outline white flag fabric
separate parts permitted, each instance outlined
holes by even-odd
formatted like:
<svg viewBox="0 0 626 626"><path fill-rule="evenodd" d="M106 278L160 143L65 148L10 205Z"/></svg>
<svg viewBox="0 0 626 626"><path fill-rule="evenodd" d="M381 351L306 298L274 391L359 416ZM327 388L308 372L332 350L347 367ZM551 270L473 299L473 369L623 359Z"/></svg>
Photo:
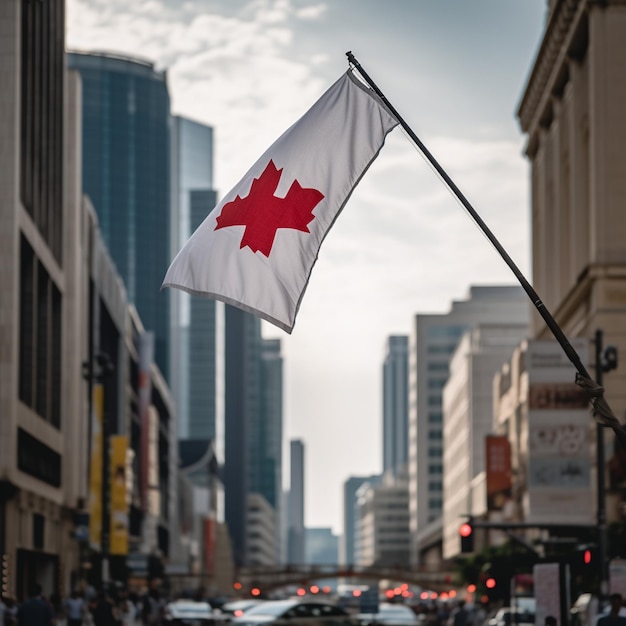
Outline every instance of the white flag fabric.
<svg viewBox="0 0 626 626"><path fill-rule="evenodd" d="M399 123L381 100L348 70L313 106L272 145L206 218L175 257L164 278L163 287L172 287L225 302L252 313L291 333L299 307L322 242L357 184L383 146L386 135Z"/></svg>

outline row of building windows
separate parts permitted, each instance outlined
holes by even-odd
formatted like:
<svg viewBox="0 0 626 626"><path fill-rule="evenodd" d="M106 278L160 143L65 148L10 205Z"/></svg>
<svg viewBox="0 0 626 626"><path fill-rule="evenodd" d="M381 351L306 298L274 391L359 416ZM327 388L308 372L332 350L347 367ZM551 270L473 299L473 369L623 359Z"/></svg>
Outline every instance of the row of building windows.
<svg viewBox="0 0 626 626"><path fill-rule="evenodd" d="M446 376L445 378L428 378L427 385L428 389L440 390L444 387L448 380Z"/></svg>
<svg viewBox="0 0 626 626"><path fill-rule="evenodd" d="M19 342L19 397L22 402L55 427L60 428L61 404L61 294L43 265L36 257L32 248L22 234L20 254L20 319Z"/></svg>
<svg viewBox="0 0 626 626"><path fill-rule="evenodd" d="M442 499L440 498L430 498L428 501L429 508L432 510L441 510L442 508Z"/></svg>
<svg viewBox="0 0 626 626"><path fill-rule="evenodd" d="M427 329L427 335L429 339L443 338L450 339L458 339L465 331L467 327L460 325L451 325L449 326L432 326Z"/></svg>
<svg viewBox="0 0 626 626"><path fill-rule="evenodd" d="M48 0L42 3L31 0L22 0L21 98L22 102L20 136L20 197L23 205L59 264L62 256L62 226L63 102L63 84L65 57L64 33L64 0Z"/></svg>

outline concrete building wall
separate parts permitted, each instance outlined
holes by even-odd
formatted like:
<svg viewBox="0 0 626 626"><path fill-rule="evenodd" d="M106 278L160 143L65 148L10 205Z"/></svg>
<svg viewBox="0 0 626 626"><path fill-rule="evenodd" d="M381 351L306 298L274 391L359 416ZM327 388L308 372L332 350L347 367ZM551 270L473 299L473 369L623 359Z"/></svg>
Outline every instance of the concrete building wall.
<svg viewBox="0 0 626 626"><path fill-rule="evenodd" d="M596 3L590 0L552 3L549 21L518 109L520 124L528 139L526 150L532 169L532 190L533 284L567 337L593 338L597 329L603 330L605 344L614 344L622 355L626 350L626 338L624 334L626 293L626 224L623 199L626 191L626 179L623 174L626 163L626 120L623 114L626 103L626 87L622 78L626 61L626 6L619 2ZM604 376L605 395L615 415L623 416L626 409L626 368L620 367ZM535 314L533 321L533 336L550 340L552 336L541 318ZM608 445L614 435L606 428L604 445ZM593 377L592 363L585 363Z"/></svg>
<svg viewBox="0 0 626 626"><path fill-rule="evenodd" d="M412 540L411 563L416 567L429 551L428 562L435 563L437 552L441 557L441 518L443 507L443 464L444 452L442 391L448 379L449 361L464 333L478 324L496 323L525 324L528 319L530 302L520 286L472 286L466 300L454 301L449 312L442 314L417 314L414 318L409 344L409 486L410 522Z"/></svg>
<svg viewBox="0 0 626 626"><path fill-rule="evenodd" d="M504 323L496 325L479 325L464 335L450 363L450 376L443 392L444 434L444 458L443 559L447 560L460 554L460 540L458 528L468 515L483 515L487 506L486 498L481 502L474 498L474 487L481 484L475 480L486 469L485 437L494 431L493 398L493 377L510 357L516 346L527 336L529 324L514 325Z"/></svg>

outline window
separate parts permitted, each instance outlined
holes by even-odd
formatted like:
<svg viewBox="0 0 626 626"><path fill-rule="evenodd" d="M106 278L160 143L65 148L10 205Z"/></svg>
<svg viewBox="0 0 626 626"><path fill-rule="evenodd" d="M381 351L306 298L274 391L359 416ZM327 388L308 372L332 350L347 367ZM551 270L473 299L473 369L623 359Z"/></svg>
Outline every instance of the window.
<svg viewBox="0 0 626 626"><path fill-rule="evenodd" d="M61 294L41 262L36 259L34 251L22 235L20 254L20 299L19 360L19 399L41 417L56 427L60 428L61 402Z"/></svg>
<svg viewBox="0 0 626 626"><path fill-rule="evenodd" d="M60 26L64 23L64 0L48 0L41 2L22 0L21 63L21 88L22 108L20 134L20 196L22 203L56 259L60 264L62 255L62 181L63 145L63 88L65 57L65 43Z"/></svg>
<svg viewBox="0 0 626 626"><path fill-rule="evenodd" d="M432 327L428 328L427 334L429 339L439 338L454 339L458 339L465 332L466 328L465 326L460 326L452 325L450 326L446 326Z"/></svg>

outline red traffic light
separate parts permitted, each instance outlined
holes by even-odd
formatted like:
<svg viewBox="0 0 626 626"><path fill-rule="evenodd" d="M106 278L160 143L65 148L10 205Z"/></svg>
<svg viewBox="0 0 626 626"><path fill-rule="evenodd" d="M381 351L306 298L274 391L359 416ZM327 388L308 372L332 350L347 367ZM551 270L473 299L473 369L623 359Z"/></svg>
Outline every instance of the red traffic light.
<svg viewBox="0 0 626 626"><path fill-rule="evenodd" d="M494 589L496 586L496 582L495 578L489 577L491 578L487 578L485 582L485 587L488 589Z"/></svg>
<svg viewBox="0 0 626 626"><path fill-rule="evenodd" d="M583 562L586 564L590 564L592 560L592 554L590 549L586 549L583 554Z"/></svg>
<svg viewBox="0 0 626 626"><path fill-rule="evenodd" d="M461 537L468 537L472 534L473 530L472 526L468 523L463 523L459 528L459 533Z"/></svg>

